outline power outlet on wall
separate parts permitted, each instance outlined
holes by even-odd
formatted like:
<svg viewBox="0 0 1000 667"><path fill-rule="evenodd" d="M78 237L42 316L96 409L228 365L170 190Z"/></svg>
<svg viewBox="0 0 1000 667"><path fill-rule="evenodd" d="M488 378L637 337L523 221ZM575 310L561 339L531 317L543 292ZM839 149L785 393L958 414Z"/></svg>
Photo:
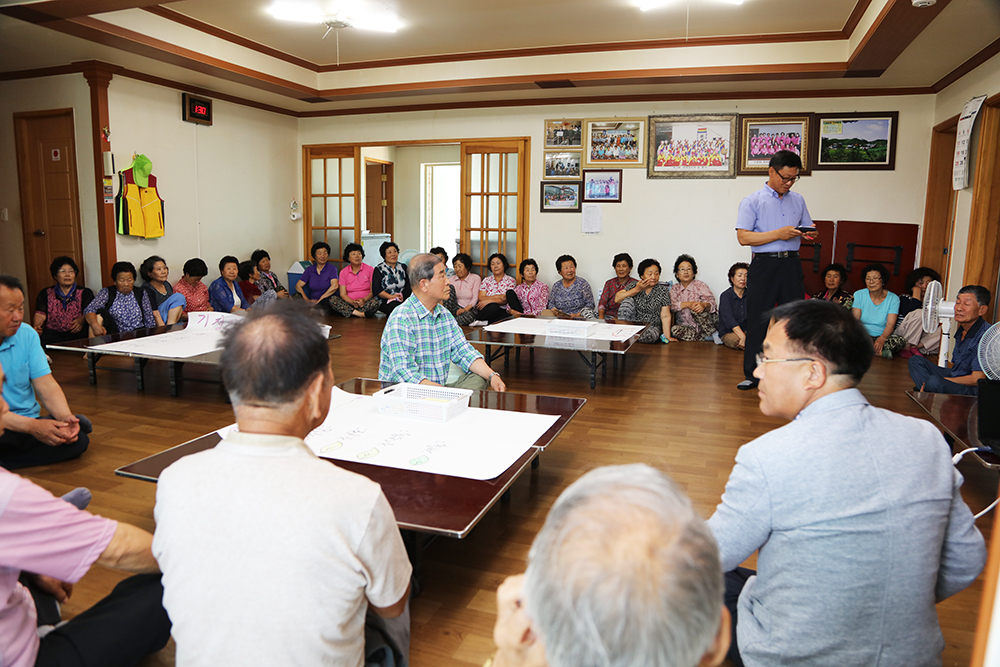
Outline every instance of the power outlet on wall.
<svg viewBox="0 0 1000 667"><path fill-rule="evenodd" d="M0 221L4 222L8 221L8 210L5 206L4 208L0 209Z"/></svg>

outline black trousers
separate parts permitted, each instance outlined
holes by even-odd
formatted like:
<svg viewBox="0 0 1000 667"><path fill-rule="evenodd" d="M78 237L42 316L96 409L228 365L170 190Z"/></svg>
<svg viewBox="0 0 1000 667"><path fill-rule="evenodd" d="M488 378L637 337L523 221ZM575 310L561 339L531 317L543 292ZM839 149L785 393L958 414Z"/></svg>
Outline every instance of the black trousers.
<svg viewBox="0 0 1000 667"><path fill-rule="evenodd" d="M503 309L501 305L496 303L491 303L479 310L477 317L479 320L483 320L491 324L511 316L507 310Z"/></svg>
<svg viewBox="0 0 1000 667"><path fill-rule="evenodd" d="M10 470L61 462L79 457L88 447L92 424L84 415L76 415L80 420L80 431L76 442L55 446L51 446L39 441L29 434L7 430L0 436L0 467ZM40 419L51 419L50 415Z"/></svg>
<svg viewBox="0 0 1000 667"><path fill-rule="evenodd" d="M171 623L162 605L163 590L159 574L140 574L121 581L109 595L92 607L51 632L41 640L39 652L35 663L36 667L131 667L139 663L146 655L161 650L170 638Z"/></svg>
<svg viewBox="0 0 1000 667"><path fill-rule="evenodd" d="M730 647L727 653L727 657L735 667L745 667L740 654L737 639L737 617L739 596L748 579L756 574L756 571L741 567L737 568L724 574L725 589L724 594L724 603L731 615L731 640Z"/></svg>
<svg viewBox="0 0 1000 667"><path fill-rule="evenodd" d="M805 292L801 262L799 256L779 258L755 255L750 265L745 296L747 311L747 326L744 362L744 372L746 380L754 380L753 373L756 367L756 355L760 353L767 332L768 322L765 316L770 310L779 305L804 298Z"/></svg>

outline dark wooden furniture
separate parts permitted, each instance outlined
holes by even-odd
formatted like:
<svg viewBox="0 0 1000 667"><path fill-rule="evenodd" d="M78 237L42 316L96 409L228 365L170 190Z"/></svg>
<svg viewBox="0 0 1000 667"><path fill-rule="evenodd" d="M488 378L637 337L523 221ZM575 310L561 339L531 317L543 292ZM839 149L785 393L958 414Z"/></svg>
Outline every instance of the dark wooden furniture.
<svg viewBox="0 0 1000 667"><path fill-rule="evenodd" d="M471 398L470 407L558 415L556 423L502 475L492 480L482 481L345 461L330 461L343 468L361 474L379 483L394 512L400 528L428 534L464 538L484 515L503 495L528 466L537 467L537 458L586 403L586 399L512 393L476 391ZM156 481L163 470L181 457L214 447L221 440L215 432L117 469L116 474L141 480ZM392 384L370 379L356 378L337 385L344 390L355 394L370 395Z"/></svg>
<svg viewBox="0 0 1000 667"><path fill-rule="evenodd" d="M626 352L637 342L642 331L638 332L625 341L598 340L587 338L496 332L487 331L483 328L476 328L467 334L467 338L473 345L485 345L485 359L489 365L502 355L504 359L504 369L509 369L509 351L515 349L519 361L520 348L528 348L532 355L534 349L538 348L576 351L580 357L590 370L590 387L595 389L597 368L601 369L602 378L606 376L608 355L612 358L614 366L617 370L619 356L624 369ZM640 325L643 323L620 321L624 325Z"/></svg>
<svg viewBox="0 0 1000 667"><path fill-rule="evenodd" d="M907 391L906 394L937 423L948 436L963 449L982 446L978 439L978 427L977 400L975 396L954 395L924 392ZM991 452L973 452L972 456L985 467L992 469L1000 469L1000 457Z"/></svg>

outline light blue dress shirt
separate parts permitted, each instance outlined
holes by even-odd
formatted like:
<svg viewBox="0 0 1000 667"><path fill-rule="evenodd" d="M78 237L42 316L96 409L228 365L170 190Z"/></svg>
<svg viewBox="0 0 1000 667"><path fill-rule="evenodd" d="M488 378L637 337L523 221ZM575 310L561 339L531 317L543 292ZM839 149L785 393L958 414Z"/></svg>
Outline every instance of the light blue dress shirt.
<svg viewBox="0 0 1000 667"><path fill-rule="evenodd" d="M787 226L814 226L803 197L797 193L789 191L782 198L769 185L764 187L741 200L738 212L736 228L754 232L768 232ZM798 251L800 246L800 236L787 240L779 240L753 247L753 253L791 251Z"/></svg>

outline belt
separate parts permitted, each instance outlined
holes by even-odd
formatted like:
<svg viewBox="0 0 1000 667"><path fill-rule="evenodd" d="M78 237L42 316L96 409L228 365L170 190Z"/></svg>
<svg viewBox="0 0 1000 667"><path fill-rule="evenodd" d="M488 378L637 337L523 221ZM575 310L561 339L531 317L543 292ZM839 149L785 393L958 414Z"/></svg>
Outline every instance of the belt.
<svg viewBox="0 0 1000 667"><path fill-rule="evenodd" d="M800 255L798 251L781 251L777 252L764 252L754 253L754 257L781 258L796 258Z"/></svg>

